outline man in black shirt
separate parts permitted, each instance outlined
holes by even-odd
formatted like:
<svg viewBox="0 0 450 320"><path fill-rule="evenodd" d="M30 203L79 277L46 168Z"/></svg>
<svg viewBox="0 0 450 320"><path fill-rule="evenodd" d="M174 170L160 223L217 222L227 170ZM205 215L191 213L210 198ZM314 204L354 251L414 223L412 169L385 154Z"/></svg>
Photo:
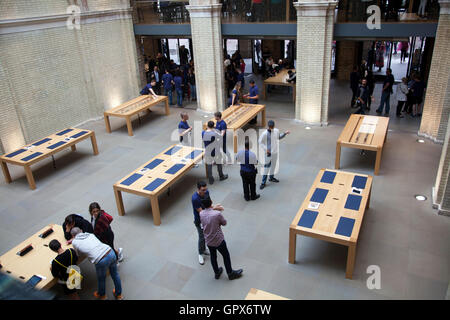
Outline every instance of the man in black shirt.
<svg viewBox="0 0 450 320"><path fill-rule="evenodd" d="M394 78L392 75L392 70L389 68L387 68L386 73L386 79L384 80L381 99L379 108L375 111L380 114L383 112L384 105L386 106L385 109L385 116L389 116L390 106L390 96L393 91L392 89L394 82Z"/></svg>
<svg viewBox="0 0 450 320"><path fill-rule="evenodd" d="M359 109L354 113L357 114L365 114L364 110L367 108L367 104L369 99L369 91L367 87L367 80L363 77L361 86L359 88L357 97L356 104Z"/></svg>
<svg viewBox="0 0 450 320"><path fill-rule="evenodd" d="M71 265L77 265L78 257L74 249L68 249L64 251L61 246L61 243L55 239L49 242L49 248L59 255L52 260L51 268L51 272L54 277L59 279L58 281L62 286L65 294L69 296L70 299L76 300L80 299L76 290L77 289L69 289L66 284L68 277L67 268Z"/></svg>
<svg viewBox="0 0 450 320"><path fill-rule="evenodd" d="M70 232L72 228L76 227L80 228L83 232L92 233L94 233L93 227L91 223L87 220L85 220L82 216L75 214L69 214L65 219L65 221L62 226L64 232L64 236L67 241L68 239L68 244L72 243L71 242L72 236Z"/></svg>
<svg viewBox="0 0 450 320"><path fill-rule="evenodd" d="M354 66L353 71L350 75L350 87L352 91L351 107L353 108L355 104L356 101L355 100L357 96L358 87L359 85L360 77L357 66Z"/></svg>

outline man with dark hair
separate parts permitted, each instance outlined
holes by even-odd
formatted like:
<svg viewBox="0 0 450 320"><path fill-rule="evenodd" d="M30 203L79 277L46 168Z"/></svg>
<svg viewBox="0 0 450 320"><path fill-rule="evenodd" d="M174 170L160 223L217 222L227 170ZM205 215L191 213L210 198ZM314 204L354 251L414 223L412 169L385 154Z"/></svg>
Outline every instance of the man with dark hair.
<svg viewBox="0 0 450 320"><path fill-rule="evenodd" d="M78 256L74 249L70 248L66 250L62 249L61 244L58 240L55 239L50 241L49 246L50 249L59 254L52 260L51 267L51 272L54 277L58 279L58 283L61 284L64 292L70 299L76 300L80 299L76 290L77 289L68 289L66 282L68 278L68 274L67 270L69 266L77 264Z"/></svg>
<svg viewBox="0 0 450 320"><path fill-rule="evenodd" d="M190 132L192 131L192 127L188 124L187 120L189 120L189 115L185 112L181 112L180 114L181 120L179 123L178 127L178 131L180 139L180 143L184 145L188 146L191 144L190 139Z"/></svg>
<svg viewBox="0 0 450 320"><path fill-rule="evenodd" d="M357 66L355 66L354 65L353 70L350 75L350 87L352 91L351 107L353 108L356 102L357 93L360 79L360 77Z"/></svg>
<svg viewBox="0 0 450 320"><path fill-rule="evenodd" d="M155 86L156 88L156 82L153 78L151 81L151 82L146 85L140 92L141 95L150 95L150 93L155 100L158 97L153 89Z"/></svg>
<svg viewBox="0 0 450 320"><path fill-rule="evenodd" d="M220 155L216 155L215 150L220 148L218 142L221 137L219 133L214 129L214 121L209 121L207 125L207 130L202 132L202 139L204 143L205 149L205 164L209 180L209 184L213 184L214 180L212 172L212 167L214 160L216 160L217 168L219 174L220 182L228 178L229 175L223 174L222 167L222 161Z"/></svg>
<svg viewBox="0 0 450 320"><path fill-rule="evenodd" d="M173 105L172 85L174 84L172 75L169 71L169 69L167 69L166 68L165 73L162 77L162 82L164 90L164 94L169 97L169 104L172 105Z"/></svg>
<svg viewBox="0 0 450 320"><path fill-rule="evenodd" d="M367 105L370 98L369 95L369 91L367 87L367 80L363 77L362 82L362 83L358 90L358 93L356 103L358 110L354 113L357 114L365 114L364 110L367 108Z"/></svg>
<svg viewBox="0 0 450 320"><path fill-rule="evenodd" d="M90 233L94 233L93 227L89 221L84 219L82 216L75 214L71 214L66 217L64 222L62 226L64 232L64 236L67 241L68 239L68 244L72 243L71 242L72 237L70 233L71 229L75 227L79 228L84 232Z"/></svg>
<svg viewBox="0 0 450 320"><path fill-rule="evenodd" d="M207 189L207 184L203 181L199 181L197 184L197 190L192 196L191 200L193 208L194 220L194 224L196 227L199 236L198 245L198 254L199 262L202 266L204 264L204 260L203 255L210 255L206 248L205 244L205 240L202 227L201 225L199 213L203 208L202 204L202 200L209 199L209 192ZM220 210L221 206L219 205L215 207L216 210Z"/></svg>
<svg viewBox="0 0 450 320"><path fill-rule="evenodd" d="M227 130L227 126L226 122L222 118L222 113L218 111L219 112L215 112L214 117L215 115L216 124L215 128L219 133L223 142L222 145L223 152L224 152L230 163L231 161L231 156L227 150L226 146L227 142L227 136L226 134Z"/></svg>
<svg viewBox="0 0 450 320"><path fill-rule="evenodd" d="M215 279L219 279L223 271L222 267L219 268L217 262L217 251L219 251L223 257L225 266L229 280L232 280L240 277L243 271L242 269L234 270L232 268L230 256L229 252L227 248L223 233L220 226L225 226L227 222L221 213L224 210L222 206L218 211L217 206L213 208L211 199L209 197L202 200L202 205L204 208L199 214L201 223L203 227L206 243L210 251L211 257L211 262L215 275Z"/></svg>
<svg viewBox="0 0 450 320"><path fill-rule="evenodd" d="M255 154L250 149L250 144L247 139L245 142L245 149L238 152L236 156L236 160L240 165L240 173L242 180L244 193L244 197L246 201L254 200L259 199L260 195L256 193L256 178L257 170L255 166L257 163L257 158Z"/></svg>
<svg viewBox="0 0 450 320"><path fill-rule="evenodd" d="M386 70L386 77L383 84L382 93L380 104L380 105L376 111L377 113L381 114L383 111L384 105L385 107L385 116L389 116L390 108L390 96L393 91L392 89L394 84L394 78L392 75L392 71L389 67Z"/></svg>
<svg viewBox="0 0 450 320"><path fill-rule="evenodd" d="M280 135L278 128L275 128L275 124L273 120L268 120L268 129L262 133L259 139L259 144L262 149L264 153L264 170L262 180L260 187L261 190L265 188L268 174L269 176L269 181L277 183L280 181L274 177L274 175L278 159L279 140L284 138L286 135L290 134L290 131L286 131Z"/></svg>
<svg viewBox="0 0 450 320"><path fill-rule="evenodd" d="M250 104L258 104L259 94L259 90L253 79L249 81L250 88L249 89L249 93L245 95L243 97L248 99ZM256 116L248 123L251 124L256 124L257 122L257 116Z"/></svg>

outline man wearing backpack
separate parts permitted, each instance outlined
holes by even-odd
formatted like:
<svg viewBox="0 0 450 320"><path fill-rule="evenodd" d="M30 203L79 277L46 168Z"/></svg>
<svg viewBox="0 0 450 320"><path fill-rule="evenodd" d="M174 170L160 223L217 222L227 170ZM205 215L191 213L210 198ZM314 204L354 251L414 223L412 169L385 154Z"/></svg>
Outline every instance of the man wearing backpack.
<svg viewBox="0 0 450 320"><path fill-rule="evenodd" d="M111 228L110 224L113 220L113 218L103 210L102 210L97 202L94 202L89 205L89 212L91 216L91 223L93 227L93 232L97 237L100 241L110 246L114 251L116 255L118 262L123 262L123 249L120 247L117 251L114 247L114 234Z"/></svg>
<svg viewBox="0 0 450 320"><path fill-rule="evenodd" d="M68 279L68 274L67 270L70 265L76 265L78 260L78 256L75 251L75 250L70 248L66 250L62 249L61 244L58 240L55 239L50 241L49 246L50 249L59 255L52 260L51 268L51 272L54 277L58 278L58 282L62 285L64 292L70 299L75 300L80 300L79 296L76 289L69 289L66 283Z"/></svg>

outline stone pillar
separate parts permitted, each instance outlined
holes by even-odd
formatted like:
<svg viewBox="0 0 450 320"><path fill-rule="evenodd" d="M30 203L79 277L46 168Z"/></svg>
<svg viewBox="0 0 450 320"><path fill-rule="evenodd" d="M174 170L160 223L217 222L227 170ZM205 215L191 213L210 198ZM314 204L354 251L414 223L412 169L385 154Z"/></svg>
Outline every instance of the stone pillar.
<svg viewBox="0 0 450 320"><path fill-rule="evenodd" d="M328 115L329 86L331 69L331 56L334 22L334 11L337 1L331 0L301 0L294 3L297 13L297 64L296 68L297 72L295 115L296 119L308 124L319 125L327 125Z"/></svg>
<svg viewBox="0 0 450 320"><path fill-rule="evenodd" d="M442 144L447 130L447 126L450 110L450 102L448 93L450 89L450 78L448 72L450 69L450 57L448 53L450 49L450 0L440 0L440 14L431 64L428 81L425 101L422 115L422 119L419 131L419 135L429 138L434 141Z"/></svg>
<svg viewBox="0 0 450 320"><path fill-rule="evenodd" d="M192 40L193 44L195 72L198 105L199 109L207 112L224 111L225 103L224 76L223 57L223 43L221 29L221 12L222 4L218 3L218 0L191 0L190 5L186 7L190 14Z"/></svg>
<svg viewBox="0 0 450 320"><path fill-rule="evenodd" d="M450 117L447 122L447 128L445 138L445 142L443 147L440 161L435 184L432 191L433 199L433 208L438 209L438 213L441 214L450 216L450 186L449 182L450 170L450 148L449 144L450 136ZM447 96L448 99L448 93Z"/></svg>

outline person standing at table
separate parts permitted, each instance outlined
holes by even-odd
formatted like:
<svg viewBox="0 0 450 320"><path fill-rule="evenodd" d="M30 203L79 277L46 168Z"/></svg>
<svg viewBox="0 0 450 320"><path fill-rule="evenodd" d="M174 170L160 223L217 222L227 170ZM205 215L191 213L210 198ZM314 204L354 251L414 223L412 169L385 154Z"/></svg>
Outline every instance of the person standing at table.
<svg viewBox="0 0 450 320"><path fill-rule="evenodd" d="M150 83L145 86L140 92L141 95L150 95L150 93L155 100L158 97L153 89L156 85L156 84L155 80L152 79Z"/></svg>
<svg viewBox="0 0 450 320"><path fill-rule="evenodd" d="M382 93L380 104L377 110L375 111L379 114L380 114L382 113L385 106L385 116L389 116L390 108L390 96L393 91L392 89L394 82L394 78L392 75L392 71L389 67L386 70L386 77L383 84Z"/></svg>
<svg viewBox="0 0 450 320"><path fill-rule="evenodd" d="M68 240L67 244L71 243L72 236L71 236L70 232L72 228L76 227L80 228L83 232L94 233L93 227L89 221L85 219L80 215L76 214L71 214L66 217L64 222L62 226L64 232L64 236L66 240Z"/></svg>
<svg viewBox="0 0 450 320"><path fill-rule="evenodd" d="M221 112L217 112L214 114L216 122L216 127L214 128L218 131L221 136L222 144L222 148L224 153L229 161L230 163L231 161L231 156L226 147L227 143L227 134L226 136L227 130L227 126L226 122L222 118L222 114Z"/></svg>
<svg viewBox="0 0 450 320"><path fill-rule="evenodd" d="M91 223L94 229L94 233L100 241L110 246L114 251L116 255L118 262L123 262L123 250L121 247L117 251L114 247L114 234L111 228L110 224L113 220L113 218L103 210L97 202L94 202L89 205L89 212L91 216Z"/></svg>
<svg viewBox="0 0 450 320"><path fill-rule="evenodd" d="M90 262L95 265L98 284L98 290L94 292L94 297L98 299L105 300L106 298L106 274L108 269L110 271L110 275L113 280L115 288L112 293L117 300L123 300L122 293L121 280L117 268L117 259L115 254L111 247L101 242L94 234L88 233L83 233L81 229L76 227L71 230L71 234L73 238L72 244L78 255L79 256L87 256Z"/></svg>
<svg viewBox="0 0 450 320"><path fill-rule="evenodd" d="M173 81L173 77L169 71L169 69L167 69L166 68L165 73L162 77L162 82L164 90L164 94L169 97L169 104L172 105L173 105L172 90Z"/></svg>
<svg viewBox="0 0 450 320"><path fill-rule="evenodd" d="M242 179L244 195L244 199L247 201L254 200L260 198L260 194L256 194L256 177L257 171L256 167L257 163L257 158L255 154L250 149L250 144L248 140L245 140L245 149L238 152L236 156L236 160L240 165L240 174Z"/></svg>
<svg viewBox="0 0 450 320"><path fill-rule="evenodd" d="M253 79L249 81L250 88L249 89L249 93L245 95L243 97L248 99L250 104L258 104L259 94L259 90ZM251 124L256 124L257 122L257 115L248 123Z"/></svg>
<svg viewBox="0 0 450 320"><path fill-rule="evenodd" d="M241 86L240 82L236 82L236 83L233 89L229 99L228 102L228 107L235 105L239 105L239 93Z"/></svg>
<svg viewBox="0 0 450 320"><path fill-rule="evenodd" d="M182 107L183 93L183 80L182 76L181 71L178 71L175 76L173 80L177 97L177 105L178 107Z"/></svg>
<svg viewBox="0 0 450 320"><path fill-rule="evenodd" d="M50 249L58 254L51 262L51 272L53 276L58 279L58 283L62 285L65 296L66 295L73 300L78 300L80 299L76 289L69 289L66 283L69 275L67 271L68 267L72 265L76 265L78 260L78 256L74 249L70 248L66 250L62 249L61 243L58 240L54 239L50 241L49 246Z"/></svg>
<svg viewBox="0 0 450 320"><path fill-rule="evenodd" d="M223 158L215 154L216 148L219 152L220 148L219 143L221 136L214 128L214 122L210 120L207 124L207 130L202 131L202 139L204 143L205 149L205 164L209 180L209 184L213 184L214 180L212 172L212 168L214 159L216 163L220 181L226 180L229 175L223 174L222 165Z"/></svg>
<svg viewBox="0 0 450 320"><path fill-rule="evenodd" d="M192 127L188 124L189 116L186 112L183 112L179 115L181 116L181 120L178 126L180 141L181 144L186 146L190 146L190 132L192 131Z"/></svg>
<svg viewBox="0 0 450 320"><path fill-rule="evenodd" d="M275 124L273 120L269 120L267 130L263 132L259 139L259 144L262 149L264 153L264 169L263 173L262 182L259 189L264 189L266 184L268 173L269 175L269 181L277 183L280 181L274 177L276 166L278 161L279 141L280 140L290 133L290 130L280 134L278 128L275 128Z"/></svg>
<svg viewBox="0 0 450 320"><path fill-rule="evenodd" d="M202 205L204 209L199 213L200 219L202 225L206 243L210 251L211 259L211 263L215 275L215 279L219 279L223 271L222 267L219 268L217 262L217 251L219 251L223 257L225 267L229 280L233 280L238 278L242 275L243 269L233 270L232 268L230 256L221 227L226 225L227 223L221 212L223 212L223 207L217 208L217 206L213 209L211 198L206 199L202 200Z"/></svg>

